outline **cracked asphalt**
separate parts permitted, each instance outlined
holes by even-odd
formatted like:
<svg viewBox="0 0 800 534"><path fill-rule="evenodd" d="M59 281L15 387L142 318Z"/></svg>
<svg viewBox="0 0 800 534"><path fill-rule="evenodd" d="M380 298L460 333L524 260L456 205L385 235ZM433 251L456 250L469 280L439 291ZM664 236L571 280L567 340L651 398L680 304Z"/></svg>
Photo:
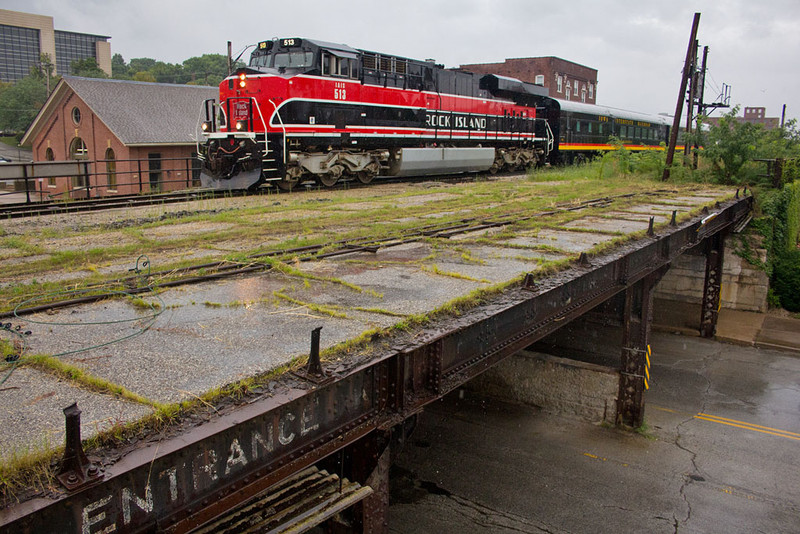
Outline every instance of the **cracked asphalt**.
<svg viewBox="0 0 800 534"><path fill-rule="evenodd" d="M396 459L392 480L392 501L389 525L392 533L691 533L800 533L800 357L795 353L737 346L699 338L653 332L653 382L646 396L646 433L630 433L540 411L536 408L480 397L471 392L458 392L430 406L420 416L418 427Z"/></svg>

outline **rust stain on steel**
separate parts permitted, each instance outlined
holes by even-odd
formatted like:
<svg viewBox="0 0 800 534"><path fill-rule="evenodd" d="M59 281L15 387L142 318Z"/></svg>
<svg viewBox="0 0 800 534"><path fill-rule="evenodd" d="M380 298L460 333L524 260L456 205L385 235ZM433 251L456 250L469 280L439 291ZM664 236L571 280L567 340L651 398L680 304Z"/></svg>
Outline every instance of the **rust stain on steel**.
<svg viewBox="0 0 800 534"><path fill-rule="evenodd" d="M458 318L443 320L427 333L402 341L407 345L388 349L382 357L358 363L328 384L296 386L296 378L282 378L281 394L243 406L179 435L129 453L105 470L105 479L97 485L51 499L38 498L0 512L0 524L9 534L51 531L55 526L64 532L138 532L150 530L186 532L375 430L390 428L500 360L520 350L671 262L675 257L704 239L733 225L750 211L752 198L727 203L718 216L704 223L699 221L668 229L666 235L642 239L603 257L593 258L593 267L578 267L515 291L508 291Z"/></svg>

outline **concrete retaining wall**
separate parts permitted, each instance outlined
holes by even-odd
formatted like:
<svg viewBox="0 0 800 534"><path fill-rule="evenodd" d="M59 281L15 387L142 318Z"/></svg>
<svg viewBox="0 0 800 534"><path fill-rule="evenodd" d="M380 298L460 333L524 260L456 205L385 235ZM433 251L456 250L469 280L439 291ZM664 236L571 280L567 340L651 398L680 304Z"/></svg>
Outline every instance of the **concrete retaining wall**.
<svg viewBox="0 0 800 534"><path fill-rule="evenodd" d="M737 310L763 312L767 311L767 293L769 286L769 280L765 272L752 265L747 261L733 252L739 245L740 234L728 237L725 242L721 299L723 307ZM702 300L705 271L705 256L683 254L674 261L667 273L656 287L655 298L661 300L669 300L699 304ZM766 250L753 246L754 251L762 262L766 260Z"/></svg>
<svg viewBox="0 0 800 534"><path fill-rule="evenodd" d="M522 351L505 360L470 382L468 388L486 395L537 406L549 412L578 417L591 422L606 422L614 424L619 383L619 372L603 366L566 359L535 352Z"/></svg>

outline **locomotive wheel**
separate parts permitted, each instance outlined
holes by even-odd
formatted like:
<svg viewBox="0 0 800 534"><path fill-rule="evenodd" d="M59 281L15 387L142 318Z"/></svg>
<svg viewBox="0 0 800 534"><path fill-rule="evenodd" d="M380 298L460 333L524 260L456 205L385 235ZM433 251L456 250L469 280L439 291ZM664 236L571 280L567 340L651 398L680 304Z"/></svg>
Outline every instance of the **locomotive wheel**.
<svg viewBox="0 0 800 534"><path fill-rule="evenodd" d="M275 182L279 189L289 192L299 183L299 178L290 178L288 175L276 182Z"/></svg>
<svg viewBox="0 0 800 534"><path fill-rule="evenodd" d="M367 171L360 171L356 173L357 180L363 184L369 184L373 179L375 175Z"/></svg>
<svg viewBox="0 0 800 534"><path fill-rule="evenodd" d="M331 187L335 186L338 181L338 177L330 173L327 173L318 175L319 182L323 185L327 187Z"/></svg>

